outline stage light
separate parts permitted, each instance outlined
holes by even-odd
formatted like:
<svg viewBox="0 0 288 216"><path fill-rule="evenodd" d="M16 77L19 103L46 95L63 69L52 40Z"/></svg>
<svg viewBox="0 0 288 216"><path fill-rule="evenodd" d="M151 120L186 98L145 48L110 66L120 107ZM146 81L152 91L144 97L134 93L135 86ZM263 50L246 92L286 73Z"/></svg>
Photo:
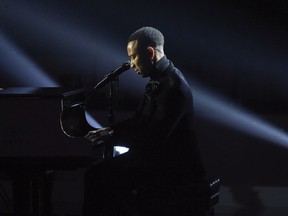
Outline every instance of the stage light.
<svg viewBox="0 0 288 216"><path fill-rule="evenodd" d="M9 77L10 80L14 80L18 86L41 87L56 87L59 85L53 80L24 54L24 53L5 37L3 33L0 32L0 48L1 46L0 55L1 53L0 63L1 73L5 73L5 77Z"/></svg>
<svg viewBox="0 0 288 216"><path fill-rule="evenodd" d="M129 150L129 148L122 146L114 146L113 149L113 157L115 157L122 154L127 153Z"/></svg>
<svg viewBox="0 0 288 216"><path fill-rule="evenodd" d="M232 103L229 103L227 99L221 97L194 83L193 82L194 89L193 87L194 96L195 112L201 117L206 118L217 123L228 126L242 132L270 142L286 148L288 148L288 135L280 128L278 128L267 122L262 119L254 114L253 114L248 111L238 107Z"/></svg>

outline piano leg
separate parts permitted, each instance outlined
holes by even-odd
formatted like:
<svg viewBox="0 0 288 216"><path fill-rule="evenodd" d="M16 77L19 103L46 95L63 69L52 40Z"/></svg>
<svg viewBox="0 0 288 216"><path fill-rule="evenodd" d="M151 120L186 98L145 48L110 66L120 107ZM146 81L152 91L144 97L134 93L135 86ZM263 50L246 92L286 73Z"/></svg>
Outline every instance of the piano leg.
<svg viewBox="0 0 288 216"><path fill-rule="evenodd" d="M13 175L12 179L13 189L13 200L14 216L48 216L52 215L51 195L52 183L52 173L48 173L43 171L43 172L27 174L23 175Z"/></svg>

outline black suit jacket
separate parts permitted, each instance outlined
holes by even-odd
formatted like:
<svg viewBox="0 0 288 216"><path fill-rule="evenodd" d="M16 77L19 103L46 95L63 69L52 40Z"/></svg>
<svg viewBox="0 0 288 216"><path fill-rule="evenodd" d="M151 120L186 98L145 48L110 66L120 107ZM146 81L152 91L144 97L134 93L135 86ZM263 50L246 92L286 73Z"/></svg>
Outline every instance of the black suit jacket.
<svg viewBox="0 0 288 216"><path fill-rule="evenodd" d="M185 175L187 180L203 178L204 170L196 140L193 123L193 97L190 86L185 79L181 71L178 69L164 56L155 66L155 70L151 72L151 77L150 81L146 86L144 97L138 109L133 117L111 126L114 131L114 142L126 146L130 148L129 154L135 156L133 160L138 168L142 168L148 170L154 175L175 177Z"/></svg>

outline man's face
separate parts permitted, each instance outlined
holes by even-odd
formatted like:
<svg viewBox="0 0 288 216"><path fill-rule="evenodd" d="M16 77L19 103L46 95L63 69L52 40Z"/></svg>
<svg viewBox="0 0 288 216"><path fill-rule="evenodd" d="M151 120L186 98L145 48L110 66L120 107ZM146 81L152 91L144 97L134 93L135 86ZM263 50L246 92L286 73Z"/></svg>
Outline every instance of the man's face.
<svg viewBox="0 0 288 216"><path fill-rule="evenodd" d="M138 47L138 42L139 41L135 40L127 43L127 53L131 60L131 66L137 73L138 74L143 76L141 77L146 77L150 76L150 75L153 65L151 62L149 55L149 53L147 49L140 49L139 45Z"/></svg>

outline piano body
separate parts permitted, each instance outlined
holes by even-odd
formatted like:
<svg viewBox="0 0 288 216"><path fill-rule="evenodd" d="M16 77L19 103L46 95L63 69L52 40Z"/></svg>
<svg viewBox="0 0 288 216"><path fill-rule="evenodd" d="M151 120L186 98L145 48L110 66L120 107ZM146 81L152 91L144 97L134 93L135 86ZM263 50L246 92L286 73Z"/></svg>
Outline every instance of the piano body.
<svg viewBox="0 0 288 216"><path fill-rule="evenodd" d="M11 178L13 189L13 207L14 215L25 215L34 216L50 215L51 211L51 207L49 201L51 194L49 176L50 171L57 170L70 170L89 166L97 158L90 142L83 137L89 130L94 129L87 121L85 113L85 92L81 89L67 92L60 88L24 88L9 88L0 90L0 172L5 174ZM95 98L102 106L105 101L105 96L99 93L99 98Z"/></svg>

